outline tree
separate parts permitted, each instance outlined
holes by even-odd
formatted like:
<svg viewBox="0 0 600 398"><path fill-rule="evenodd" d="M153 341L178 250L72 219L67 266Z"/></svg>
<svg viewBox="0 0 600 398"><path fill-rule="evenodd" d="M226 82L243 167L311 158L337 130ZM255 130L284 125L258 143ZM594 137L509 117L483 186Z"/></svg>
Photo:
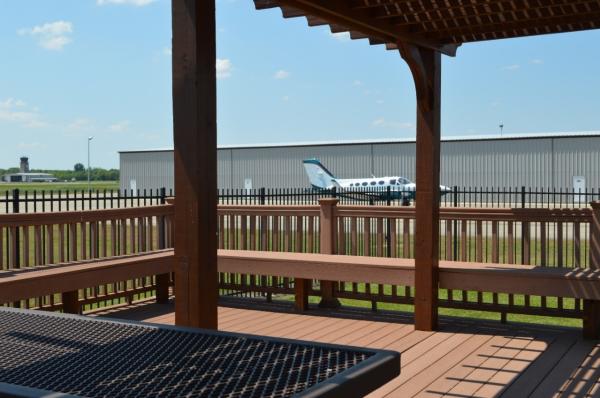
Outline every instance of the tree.
<svg viewBox="0 0 600 398"><path fill-rule="evenodd" d="M81 172L85 171L85 167L84 165L80 163L76 163L74 166L74 171L77 172Z"/></svg>

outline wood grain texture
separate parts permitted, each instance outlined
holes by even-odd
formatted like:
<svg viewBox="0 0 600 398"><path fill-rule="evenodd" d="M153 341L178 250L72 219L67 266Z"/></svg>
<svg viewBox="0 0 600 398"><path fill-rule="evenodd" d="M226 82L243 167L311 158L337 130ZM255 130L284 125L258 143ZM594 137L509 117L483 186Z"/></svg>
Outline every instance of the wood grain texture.
<svg viewBox="0 0 600 398"><path fill-rule="evenodd" d="M417 331L412 324L412 316L399 313L371 313L367 311L345 309L334 311L313 307L311 313L295 315L288 304L266 304L251 300L224 300L218 311L220 328L227 331L383 349L398 350L402 355L401 375L368 396L371 397L468 397L510 397L530 395L584 397L593 395L599 387L597 381L600 374L600 342L582 341L575 330L522 324L510 325L491 322L462 319L440 318L438 332ZM97 315L169 324L174 324L173 305L138 304L129 308L108 311Z"/></svg>

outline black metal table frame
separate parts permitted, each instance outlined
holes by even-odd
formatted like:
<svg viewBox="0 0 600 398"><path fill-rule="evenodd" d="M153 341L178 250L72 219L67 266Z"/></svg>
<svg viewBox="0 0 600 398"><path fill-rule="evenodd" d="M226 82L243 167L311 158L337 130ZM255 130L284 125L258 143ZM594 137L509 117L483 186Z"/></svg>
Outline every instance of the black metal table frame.
<svg viewBox="0 0 600 398"><path fill-rule="evenodd" d="M380 387L400 374L400 353L393 351L323 343L318 343L307 341L221 331L217 331L151 323L127 320L120 320L96 317L10 308L3 307L0 311L4 311L27 314L35 314L59 318L127 325L160 330L170 330L195 334L214 336L250 339L268 342L301 345L312 347L321 347L327 349L352 351L372 354L369 358L354 366L305 390L293 397L361 397ZM76 397L78 396L57 392L49 391L18 385L4 383L0 379L0 398L9 397L29 398L34 397L56 398Z"/></svg>

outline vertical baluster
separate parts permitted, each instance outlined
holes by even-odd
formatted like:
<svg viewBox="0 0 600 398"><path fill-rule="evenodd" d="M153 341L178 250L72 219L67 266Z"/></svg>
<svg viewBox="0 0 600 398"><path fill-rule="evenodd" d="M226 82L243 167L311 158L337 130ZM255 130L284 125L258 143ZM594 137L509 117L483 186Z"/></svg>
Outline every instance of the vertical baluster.
<svg viewBox="0 0 600 398"><path fill-rule="evenodd" d="M461 247L460 252L461 250L461 261L468 261L468 221L466 220L461 220L461 236L460 241Z"/></svg>
<svg viewBox="0 0 600 398"><path fill-rule="evenodd" d="M67 227L65 224L60 224L58 225L59 231L58 229L59 235L59 260L62 264L63 263L67 261L68 254L68 250L66 247L67 236L68 232Z"/></svg>
<svg viewBox="0 0 600 398"><path fill-rule="evenodd" d="M240 215L240 243L239 248L242 250L247 250L247 217L245 214L241 214L243 215Z"/></svg>
<svg viewBox="0 0 600 398"><path fill-rule="evenodd" d="M309 253L313 253L314 251L314 216L308 216L308 224L307 229L308 227L307 248L307 252Z"/></svg>
<svg viewBox="0 0 600 398"><path fill-rule="evenodd" d="M410 231L410 227L411 219L409 218L405 218L402 220L403 226L403 248L402 257L405 258L410 258L411 256Z"/></svg>
<svg viewBox="0 0 600 398"><path fill-rule="evenodd" d="M351 255L356 256L358 253L357 232L357 218L353 216L350 220L351 236Z"/></svg>
<svg viewBox="0 0 600 398"><path fill-rule="evenodd" d="M510 264L514 264L515 262L514 255L515 251L514 242L514 225L513 221L509 221L507 226L508 232L507 230L508 238L507 236L508 263Z"/></svg>
<svg viewBox="0 0 600 398"><path fill-rule="evenodd" d="M80 227L80 232L81 236L80 243L80 259L84 260L88 258L87 255L87 226L85 222L79 223Z"/></svg>
<svg viewBox="0 0 600 398"><path fill-rule="evenodd" d="M225 218L223 214L220 214L219 217L219 241L218 245L219 249L224 249L225 247L224 239L225 233Z"/></svg>
<svg viewBox="0 0 600 398"><path fill-rule="evenodd" d="M257 217L254 215L250 215L250 250L256 250L256 221ZM276 231L272 232L275 233L275 232Z"/></svg>
<svg viewBox="0 0 600 398"><path fill-rule="evenodd" d="M498 228L498 221L493 219L492 224L492 262L495 263L499 263L499 249Z"/></svg>
<svg viewBox="0 0 600 398"><path fill-rule="evenodd" d="M560 220L556 222L557 230L556 244L557 252L557 261L556 266L561 267L564 265L564 260L563 243L564 245L563 236L563 222Z"/></svg>
<svg viewBox="0 0 600 398"><path fill-rule="evenodd" d="M234 214L230 214L229 219L228 241L228 245L227 248L231 250L232 250L236 249L236 215Z"/></svg>
<svg viewBox="0 0 600 398"><path fill-rule="evenodd" d="M522 240L522 264L526 265L530 264L530 225L529 221L522 221L522 229L523 233Z"/></svg>
<svg viewBox="0 0 600 398"><path fill-rule="evenodd" d="M452 220L446 219L445 222L445 256L446 260L452 261L453 259L453 253L452 249L453 237L452 224Z"/></svg>
<svg viewBox="0 0 600 398"><path fill-rule="evenodd" d="M265 251L269 250L268 249L268 221L267 216L261 216L260 221L260 250Z"/></svg>
<svg viewBox="0 0 600 398"><path fill-rule="evenodd" d="M581 267L581 238L580 240L581 227L580 222L574 222L573 224L574 248L573 247L574 253L574 262L573 266L577 268Z"/></svg>
<svg viewBox="0 0 600 398"><path fill-rule="evenodd" d="M303 238L302 240L303 234L303 216L297 216L296 219L296 227L295 248L295 252L298 253L302 253L303 251Z"/></svg>
<svg viewBox="0 0 600 398"><path fill-rule="evenodd" d="M136 219L134 218L130 218L129 221L129 238L130 250L129 248L130 253L137 253L138 251L136 245L136 230L137 232L136 223Z"/></svg>
<svg viewBox="0 0 600 398"><path fill-rule="evenodd" d="M390 224L389 230L390 230L389 244L391 245L390 248L390 256L393 258L397 257L397 242L396 223L397 219L393 218L389 218L388 221Z"/></svg>
<svg viewBox="0 0 600 398"><path fill-rule="evenodd" d="M543 220L540 224L540 264L542 266L546 266L548 265L547 256L548 249L547 244L547 223Z"/></svg>
<svg viewBox="0 0 600 398"><path fill-rule="evenodd" d="M121 219L119 222L119 227L120 245L119 249L120 255L124 255L127 254L127 219Z"/></svg>
<svg viewBox="0 0 600 398"><path fill-rule="evenodd" d="M21 229L22 244L21 247L22 251L21 258L21 265L28 267L31 265L30 262L30 226L23 226Z"/></svg>
<svg viewBox="0 0 600 398"><path fill-rule="evenodd" d="M341 255L347 254L346 247L346 238L345 221L344 217L339 217L337 218L338 226L338 249L337 254L343 254Z"/></svg>
<svg viewBox="0 0 600 398"><path fill-rule="evenodd" d="M364 243L364 251L363 255L366 256L370 256L371 254L371 221L369 217L365 217L364 220L364 228L363 233L364 239L363 237Z"/></svg>
<svg viewBox="0 0 600 398"><path fill-rule="evenodd" d="M280 221L280 217L278 215L274 215L271 219L273 223L273 229L271 233L271 250L276 252L281 251L281 240L280 233L281 229L279 226Z"/></svg>
<svg viewBox="0 0 600 398"><path fill-rule="evenodd" d="M291 223L290 216L285 216L284 219L284 251L286 252L290 252L292 248L291 235Z"/></svg>
<svg viewBox="0 0 600 398"><path fill-rule="evenodd" d="M118 246L119 246L117 238L118 226L118 220L110 220L111 248L111 255L113 256L117 256L118 254Z"/></svg>
<svg viewBox="0 0 600 398"><path fill-rule="evenodd" d="M376 256L378 257L382 257L384 252L384 246L383 223L383 219L381 218L377 218L376 221Z"/></svg>
<svg viewBox="0 0 600 398"><path fill-rule="evenodd" d="M42 264L42 253L43 249L42 236L42 228L40 225L36 225L35 227L34 225L34 261L36 266Z"/></svg>
<svg viewBox="0 0 600 398"><path fill-rule="evenodd" d="M46 243L46 259L45 263L48 264L53 264L55 263L54 256L54 248L55 244L54 235L55 226L52 224L48 224L50 225L46 225L47 232L46 233L47 238Z"/></svg>
<svg viewBox="0 0 600 398"><path fill-rule="evenodd" d="M480 262L479 263L483 262L483 251L482 230L482 220L477 220L476 223L476 262Z"/></svg>

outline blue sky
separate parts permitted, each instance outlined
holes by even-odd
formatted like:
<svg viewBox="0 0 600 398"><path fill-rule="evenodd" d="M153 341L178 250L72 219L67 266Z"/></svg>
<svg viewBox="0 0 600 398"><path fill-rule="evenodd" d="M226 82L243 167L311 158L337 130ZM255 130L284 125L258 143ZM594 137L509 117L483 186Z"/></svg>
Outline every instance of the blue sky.
<svg viewBox="0 0 600 398"><path fill-rule="evenodd" d="M34 168L70 168L77 162L86 162L86 138L93 135L92 166L118 167L118 150L165 147L172 146L171 70L170 51L170 0L3 0L0 21L0 168L16 166L20 155L29 155ZM304 18L283 19L279 10L255 11L251 0L217 0L218 49L218 109L219 143L226 145L414 137L415 110L414 89L410 73L398 53L341 35L332 35L326 27L309 28ZM498 133L498 124L503 121L505 133L523 133L600 130L600 30L463 45L455 58L443 58L442 135L448 136Z"/></svg>

